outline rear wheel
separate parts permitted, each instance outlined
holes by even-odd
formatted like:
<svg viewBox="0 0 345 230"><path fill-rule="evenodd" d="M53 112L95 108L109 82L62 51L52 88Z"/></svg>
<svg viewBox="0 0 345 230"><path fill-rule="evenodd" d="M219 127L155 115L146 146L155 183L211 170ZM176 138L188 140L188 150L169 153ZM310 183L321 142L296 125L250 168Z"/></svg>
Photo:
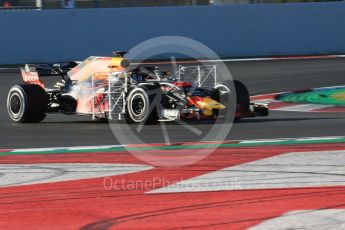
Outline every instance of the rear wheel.
<svg viewBox="0 0 345 230"><path fill-rule="evenodd" d="M25 84L13 86L9 92L7 100L7 109L10 117L13 120L20 123L40 122L45 118L46 114L45 114L47 107L48 102L48 98L43 88L38 85L32 84Z"/></svg>

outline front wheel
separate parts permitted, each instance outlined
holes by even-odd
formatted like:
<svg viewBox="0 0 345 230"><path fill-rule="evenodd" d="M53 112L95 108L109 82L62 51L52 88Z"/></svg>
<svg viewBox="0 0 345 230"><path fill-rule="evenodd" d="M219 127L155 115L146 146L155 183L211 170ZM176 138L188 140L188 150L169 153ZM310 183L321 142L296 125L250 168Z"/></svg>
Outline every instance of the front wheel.
<svg viewBox="0 0 345 230"><path fill-rule="evenodd" d="M229 108L229 106L233 106L242 108L245 112L246 113L251 110L250 109L250 98L249 93L247 88L241 81L235 80L234 79L233 84L235 89L236 97L236 102L235 100L231 101L229 97L231 90L227 83L220 83L215 86L212 96L213 99L220 102L224 105ZM214 113L216 117L226 117L228 112L227 109L217 111L217 109ZM236 121L240 118L235 116L234 120ZM236 109L235 114L238 112Z"/></svg>
<svg viewBox="0 0 345 230"><path fill-rule="evenodd" d="M161 102L161 92L160 87L150 86L142 86L136 88L132 90L128 96L127 105L127 111L128 117L130 122L141 123L153 123L157 122L159 118L158 113L158 108Z"/></svg>
<svg viewBox="0 0 345 230"><path fill-rule="evenodd" d="M8 95L7 102L7 107L8 113L11 119L19 123L33 123L42 121L46 115L46 111L48 103L48 98L43 88L38 85L32 84L25 84L21 85L16 85L11 88Z"/></svg>
<svg viewBox="0 0 345 230"><path fill-rule="evenodd" d="M234 79L234 84L236 91L237 105L241 105L242 106L248 110L249 110L250 102L250 97L249 92L247 88L241 81L235 80Z"/></svg>
<svg viewBox="0 0 345 230"><path fill-rule="evenodd" d="M213 92L211 98L220 103L222 104L227 108L220 110L214 110L214 113L215 117L219 118L220 117L224 117L227 115L229 108L229 94L232 92L226 83L219 83L214 87Z"/></svg>
<svg viewBox="0 0 345 230"><path fill-rule="evenodd" d="M250 98L248 89L247 88L241 81L235 80L233 82L235 88L236 96L236 104L244 107L247 109L249 109L250 102ZM218 101L222 101L222 95L227 95L230 93L231 93L230 87L225 83L218 83L214 88L212 98Z"/></svg>

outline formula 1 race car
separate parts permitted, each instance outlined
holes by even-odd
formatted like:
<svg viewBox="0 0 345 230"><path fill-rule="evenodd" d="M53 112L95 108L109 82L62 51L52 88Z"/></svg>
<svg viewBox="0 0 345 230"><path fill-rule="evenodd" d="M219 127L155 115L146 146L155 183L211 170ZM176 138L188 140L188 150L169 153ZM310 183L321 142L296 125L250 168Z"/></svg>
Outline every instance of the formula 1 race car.
<svg viewBox="0 0 345 230"><path fill-rule="evenodd" d="M24 84L13 86L9 92L7 100L7 107L10 118L17 122L40 122L49 114L87 115L95 119L121 120L126 118L129 122L142 123L152 123L160 120L169 121L179 119L185 120L190 119L213 119L223 116L226 108L232 106L220 100L220 98L231 93L231 89L226 83L216 82L216 78L211 76L216 74L216 66L180 66L178 73L171 74L167 71L160 71L158 67L140 67L130 68L130 61L123 57L124 52L117 52L115 57L90 57L82 62L57 63L53 64L26 64L21 70ZM266 104L260 104L250 103L248 90L242 82L234 80L237 98L235 119L257 116L268 116L268 108ZM60 74L62 79L56 83L53 89L48 89L39 77L46 76L55 76ZM198 73L195 78L192 73Z"/></svg>

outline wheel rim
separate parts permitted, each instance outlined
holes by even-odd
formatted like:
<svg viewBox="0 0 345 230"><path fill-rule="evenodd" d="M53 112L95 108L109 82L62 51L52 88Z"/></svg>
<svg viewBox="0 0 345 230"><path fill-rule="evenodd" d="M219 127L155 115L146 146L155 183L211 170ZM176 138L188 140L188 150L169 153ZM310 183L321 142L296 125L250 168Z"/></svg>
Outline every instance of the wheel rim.
<svg viewBox="0 0 345 230"><path fill-rule="evenodd" d="M131 104L131 109L134 115L137 116L142 116L144 114L146 105L145 99L142 94L137 94L133 96Z"/></svg>
<svg viewBox="0 0 345 230"><path fill-rule="evenodd" d="M22 100L21 99L19 95L17 94L12 94L10 98L10 108L11 112L15 115L18 115L20 113L21 109Z"/></svg>

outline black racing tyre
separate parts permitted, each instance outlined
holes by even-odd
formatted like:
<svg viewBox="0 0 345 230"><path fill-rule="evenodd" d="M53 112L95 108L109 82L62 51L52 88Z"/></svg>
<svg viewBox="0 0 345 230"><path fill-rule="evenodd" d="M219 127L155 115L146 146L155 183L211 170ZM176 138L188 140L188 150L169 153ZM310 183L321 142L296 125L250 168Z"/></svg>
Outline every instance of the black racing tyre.
<svg viewBox="0 0 345 230"><path fill-rule="evenodd" d="M237 104L240 104L248 108L249 108L250 103L250 99L249 92L247 88L241 81L235 80L233 82L235 87ZM218 83L214 88L215 90L212 96L212 98L218 101L222 100L221 99L221 94L225 94L227 90L228 91L230 92L230 87L225 83ZM220 92L224 91L223 92L223 93Z"/></svg>
<svg viewBox="0 0 345 230"><path fill-rule="evenodd" d="M7 107L8 113L11 119L19 123L33 123L42 121L46 115L46 111L48 103L48 97L43 88L38 85L32 84L24 84L20 85L16 85L11 88L8 95L7 102Z"/></svg>
<svg viewBox="0 0 345 230"><path fill-rule="evenodd" d="M228 95L231 91L227 83L218 83L214 88L211 98L219 102L227 107L228 107L229 100ZM214 115L217 117L221 116L222 117L226 115L228 110L229 109L226 109L222 110L216 110L214 111Z"/></svg>
<svg viewBox="0 0 345 230"><path fill-rule="evenodd" d="M247 109L249 109L250 103L250 99L249 92L247 88L241 81L235 80L233 81L236 91L237 104L239 104L243 106Z"/></svg>
<svg viewBox="0 0 345 230"><path fill-rule="evenodd" d="M157 122L159 118L158 112L161 101L161 90L159 85L146 85L135 88L129 93L127 101L127 117L130 122L148 124Z"/></svg>
<svg viewBox="0 0 345 230"><path fill-rule="evenodd" d="M214 100L220 101L221 97L221 95L225 95L229 93L230 93L231 90L230 89L228 85L229 84L223 83L218 83L214 88L213 94L212 97Z"/></svg>
<svg viewBox="0 0 345 230"><path fill-rule="evenodd" d="M250 104L250 98L249 93L247 88L241 81L235 80L233 82L235 88L236 94L236 104L242 106L248 110L249 110ZM229 94L231 92L230 87L225 83L218 83L215 87L212 96L213 99L222 103L223 104L228 107L230 102L229 103L229 99L227 96L227 90ZM221 117L226 115L226 110L222 110L218 111L213 112L217 117L221 115Z"/></svg>

